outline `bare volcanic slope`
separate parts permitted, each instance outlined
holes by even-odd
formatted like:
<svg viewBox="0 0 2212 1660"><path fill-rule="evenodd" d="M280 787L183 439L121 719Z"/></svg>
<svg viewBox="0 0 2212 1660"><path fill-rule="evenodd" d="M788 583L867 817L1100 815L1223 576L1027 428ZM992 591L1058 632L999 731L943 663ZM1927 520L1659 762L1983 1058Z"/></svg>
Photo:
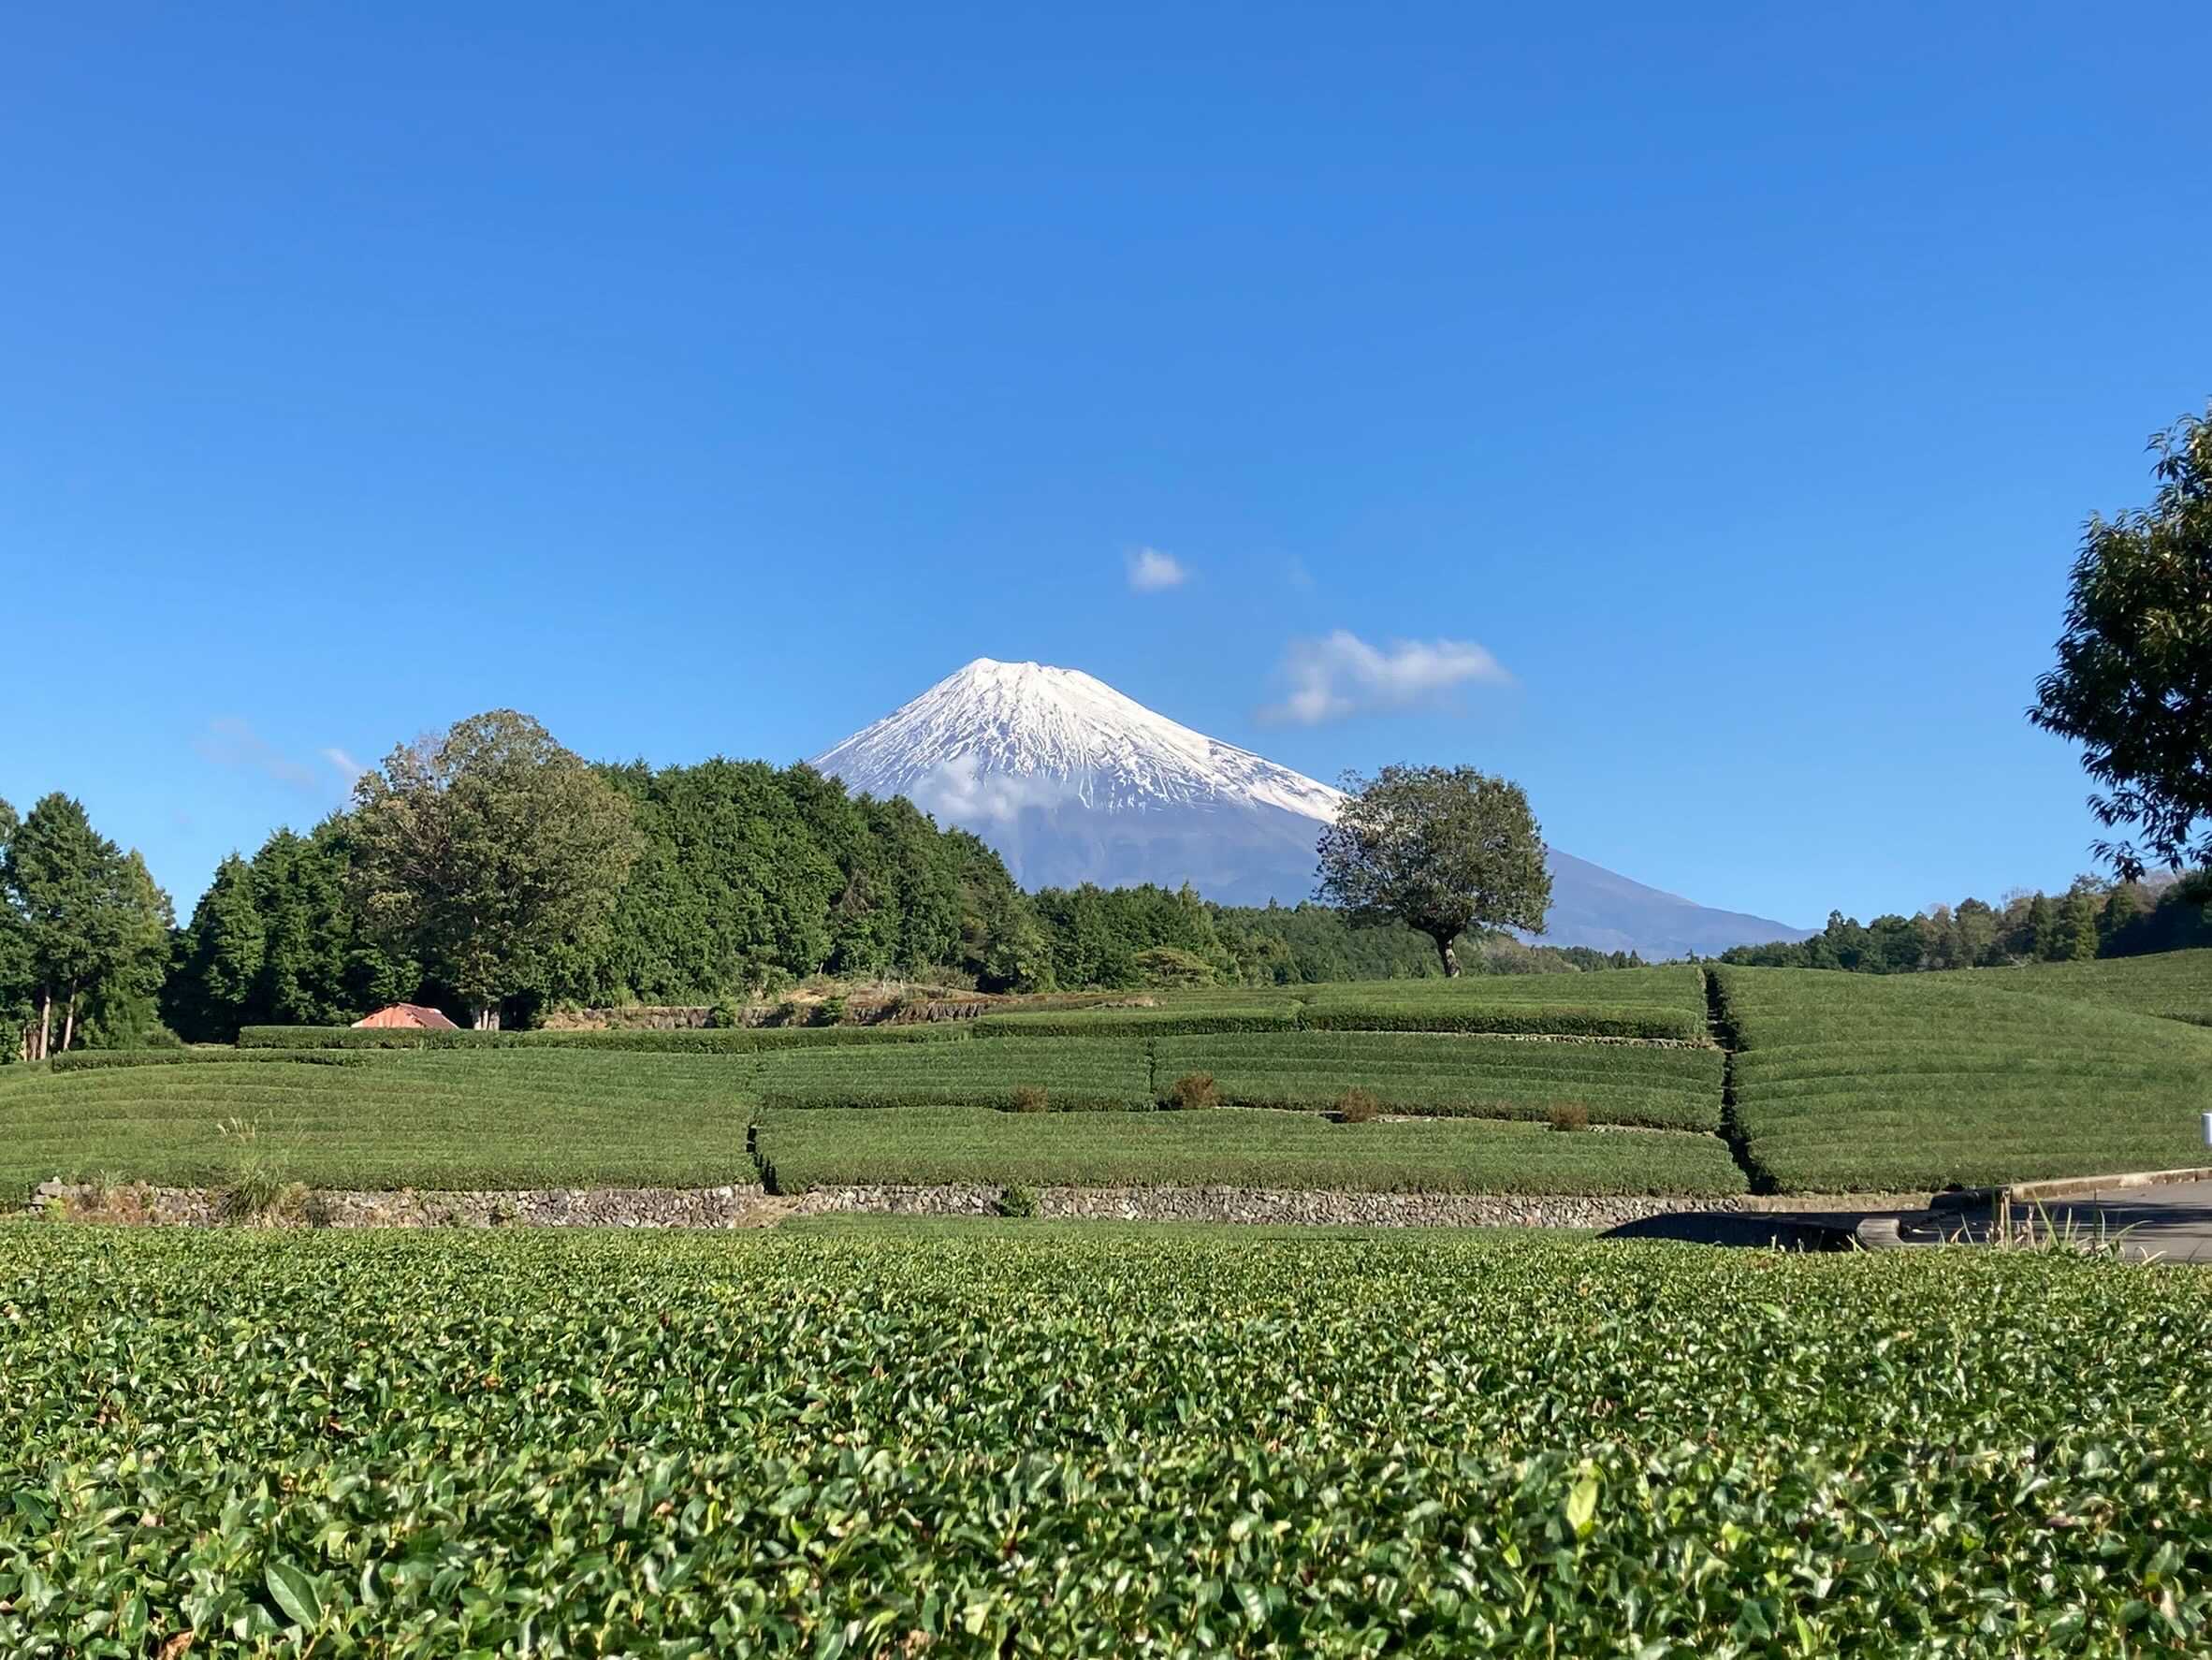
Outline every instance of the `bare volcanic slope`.
<svg viewBox="0 0 2212 1660"><path fill-rule="evenodd" d="M1341 792L1247 750L1185 727L1074 669L979 659L811 762L855 792L906 795L942 822L969 829L998 850L1025 886L1190 882L1206 896L1225 903L1296 902L1313 895L1317 832L1337 811ZM1773 920L1707 909L1551 849L1554 896L1547 940L1666 956L1806 935Z"/></svg>

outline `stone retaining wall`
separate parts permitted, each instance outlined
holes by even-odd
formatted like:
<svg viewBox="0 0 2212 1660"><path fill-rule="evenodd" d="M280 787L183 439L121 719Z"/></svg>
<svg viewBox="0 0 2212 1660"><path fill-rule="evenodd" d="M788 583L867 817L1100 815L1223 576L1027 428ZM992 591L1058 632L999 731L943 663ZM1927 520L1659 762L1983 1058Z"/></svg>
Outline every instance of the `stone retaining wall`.
<svg viewBox="0 0 2212 1660"><path fill-rule="evenodd" d="M552 1226L564 1227L731 1228L774 1220L790 1210L788 1201L771 1201L757 1183L701 1189L602 1188L502 1191L361 1191L295 1188L286 1192L268 1216L241 1218L225 1214L219 1191L135 1185L106 1187L50 1181L34 1189L30 1211L92 1222L203 1227L240 1221L314 1227Z"/></svg>
<svg viewBox="0 0 2212 1660"><path fill-rule="evenodd" d="M557 1189L513 1191L360 1191L294 1188L264 1217L226 1216L216 1191L137 1185L106 1187L52 1181L38 1185L29 1208L33 1213L91 1222L203 1228L241 1221L308 1227L499 1227L738 1228L769 1224L790 1215L851 1214L988 1217L997 1214L1003 1189L997 1185L825 1187L793 1198L769 1196L756 1184L702 1189ZM1738 1208L1737 1201L1559 1196L1531 1197L1244 1189L1231 1187L1042 1187L1034 1194L1039 1217L1289 1225L1613 1227L1659 1216Z"/></svg>
<svg viewBox="0 0 2212 1660"><path fill-rule="evenodd" d="M1637 1197L1506 1196L1151 1187L1096 1188L1045 1187L1034 1191L1040 1217L1160 1221L1203 1221L1286 1225L1613 1227L1652 1216L1735 1208L1736 1201ZM983 1216L996 1214L1003 1188L983 1184L934 1187L885 1186L827 1187L812 1190L795 1200L797 1214L873 1213L930 1216Z"/></svg>

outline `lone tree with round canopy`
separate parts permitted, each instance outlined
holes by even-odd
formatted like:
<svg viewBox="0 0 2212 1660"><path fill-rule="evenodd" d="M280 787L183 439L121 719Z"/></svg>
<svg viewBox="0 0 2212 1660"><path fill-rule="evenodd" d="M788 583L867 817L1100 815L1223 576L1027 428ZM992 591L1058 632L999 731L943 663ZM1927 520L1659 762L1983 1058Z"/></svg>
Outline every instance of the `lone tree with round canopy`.
<svg viewBox="0 0 2212 1660"><path fill-rule="evenodd" d="M514 710L494 710L461 721L445 734L401 747L356 782L354 829L361 902L373 929L411 951L432 975L466 998L479 1029L496 1027L502 997L546 985L564 951L604 929L641 845L627 799L578 756L558 744L537 721Z"/></svg>
<svg viewBox="0 0 2212 1660"><path fill-rule="evenodd" d="M1346 775L1347 802L1318 840L1320 898L1340 905L1358 926L1400 922L1434 940L1448 978L1462 972L1452 942L1470 928L1520 928L1540 935L1551 897L1543 837L1521 786L1469 767L1386 765L1374 779Z"/></svg>
<svg viewBox="0 0 2212 1660"><path fill-rule="evenodd" d="M2031 722L2083 745L2083 766L2101 787L2088 802L2104 826L2140 825L2143 846L2123 840L2096 842L2092 850L2126 881L2139 878L2152 861L2172 867L2212 865L2212 409L2205 418L2189 417L2150 441L2159 489L2149 509L2088 520L2073 571L2057 666L2039 678Z"/></svg>

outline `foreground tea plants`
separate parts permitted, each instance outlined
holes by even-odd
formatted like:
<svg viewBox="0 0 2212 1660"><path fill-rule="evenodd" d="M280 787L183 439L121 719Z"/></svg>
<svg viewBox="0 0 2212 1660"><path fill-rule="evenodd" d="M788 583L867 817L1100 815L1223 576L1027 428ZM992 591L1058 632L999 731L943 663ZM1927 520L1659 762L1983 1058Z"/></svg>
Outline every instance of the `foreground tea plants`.
<svg viewBox="0 0 2212 1660"><path fill-rule="evenodd" d="M2212 1302L2198 1274L2001 1254L1791 1260L1686 1248L1443 1235L1276 1237L1040 1229L719 1236L199 1236L0 1230L0 1652L10 1655L537 1654L1301 1654L1832 1656L2203 1653L2207 1646L2212 1425L2194 1399Z"/></svg>

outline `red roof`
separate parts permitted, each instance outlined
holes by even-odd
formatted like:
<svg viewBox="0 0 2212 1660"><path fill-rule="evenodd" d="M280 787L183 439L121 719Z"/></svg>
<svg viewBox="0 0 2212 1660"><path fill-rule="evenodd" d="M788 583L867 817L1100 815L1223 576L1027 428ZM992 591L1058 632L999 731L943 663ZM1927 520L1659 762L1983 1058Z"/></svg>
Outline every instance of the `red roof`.
<svg viewBox="0 0 2212 1660"><path fill-rule="evenodd" d="M396 1027L440 1030L458 1029L455 1023L435 1008L399 1002L354 1023L355 1027Z"/></svg>

